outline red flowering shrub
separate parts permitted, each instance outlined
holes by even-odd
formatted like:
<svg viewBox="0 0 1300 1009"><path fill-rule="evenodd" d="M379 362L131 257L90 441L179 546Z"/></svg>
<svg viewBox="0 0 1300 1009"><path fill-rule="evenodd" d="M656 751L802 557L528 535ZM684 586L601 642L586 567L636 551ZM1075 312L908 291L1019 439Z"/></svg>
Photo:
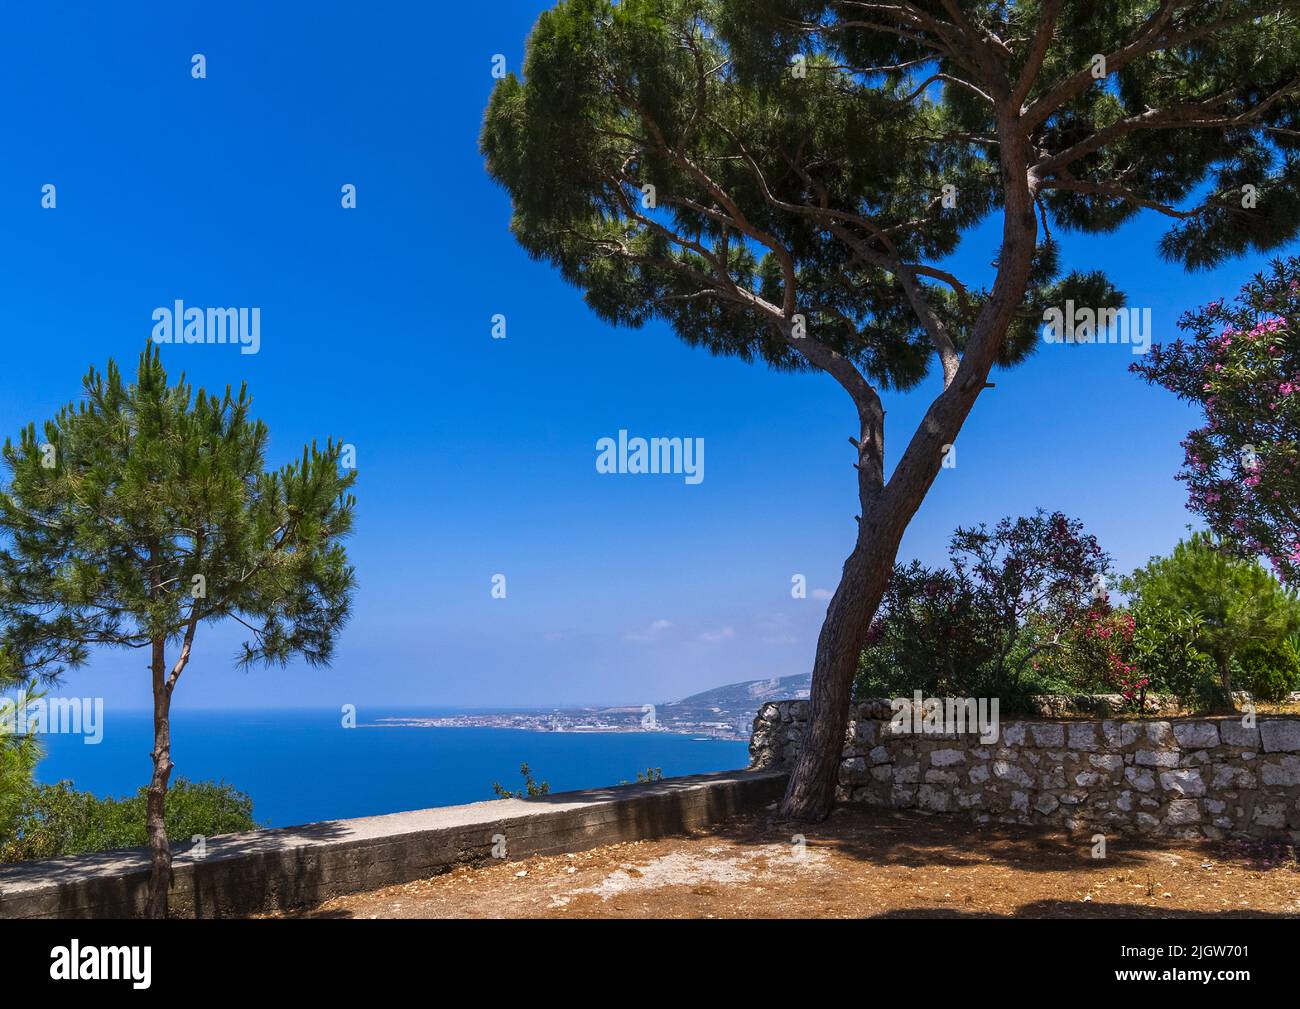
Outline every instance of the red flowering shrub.
<svg viewBox="0 0 1300 1009"><path fill-rule="evenodd" d="M956 529L949 546L950 569L930 570L915 562L896 567L877 615L870 628L855 687L858 696L910 696L915 689L932 696L998 697L1009 711L1020 705L1027 694L1046 692L1032 665L1040 653L1069 638L1100 594L1109 561L1093 537L1083 532L1082 524L1061 514L1039 511L1035 516L1001 520L996 526Z"/></svg>

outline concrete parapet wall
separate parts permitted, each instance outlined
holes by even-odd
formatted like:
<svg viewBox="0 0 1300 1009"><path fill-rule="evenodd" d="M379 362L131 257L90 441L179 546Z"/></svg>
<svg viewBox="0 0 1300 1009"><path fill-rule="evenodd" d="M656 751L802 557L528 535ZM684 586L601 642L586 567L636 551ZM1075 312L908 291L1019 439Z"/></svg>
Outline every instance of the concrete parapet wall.
<svg viewBox="0 0 1300 1009"><path fill-rule="evenodd" d="M504 849L506 859L576 851L611 843L659 837L714 825L736 814L759 809L782 796L786 773L750 770L684 777L643 784L571 792L524 800L504 799L363 818L257 831L209 838L202 859L178 845L169 905L176 917L220 917L294 908L338 896L434 876L457 866L488 863ZM149 872L148 852L142 849L17 864L0 868L0 918L120 918L137 916L143 908Z"/></svg>

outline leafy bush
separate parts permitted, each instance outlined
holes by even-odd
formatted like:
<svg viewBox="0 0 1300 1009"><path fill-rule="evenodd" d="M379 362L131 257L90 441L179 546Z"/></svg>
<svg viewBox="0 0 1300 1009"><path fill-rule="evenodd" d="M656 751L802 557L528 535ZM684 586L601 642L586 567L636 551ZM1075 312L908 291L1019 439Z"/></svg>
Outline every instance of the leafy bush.
<svg viewBox="0 0 1300 1009"><path fill-rule="evenodd" d="M1025 710L1034 694L1120 693L1139 708L1148 693L1173 694L1191 709L1209 710L1229 705L1231 690L1246 689L1258 700L1278 701L1300 686L1300 599L1254 559L1242 559L1209 534L1197 534L1119 583L1128 598L1128 607L1114 607L1102 589L1108 560L1077 522L1040 512L1031 519L1002 520L994 530L957 530L950 545L951 570L932 570L915 562L895 569L860 659L855 691L858 697L910 695L916 689L930 696L997 696L1006 711Z"/></svg>
<svg viewBox="0 0 1300 1009"><path fill-rule="evenodd" d="M859 696L903 696L918 688L929 695L947 689L965 688L993 662L996 652L996 637L972 585L947 570L933 570L914 562L895 569L862 653L855 689Z"/></svg>
<svg viewBox="0 0 1300 1009"><path fill-rule="evenodd" d="M1256 560L1236 557L1208 533L1199 533L1178 544L1170 556L1154 559L1124 582L1138 613L1150 613L1153 620L1169 620L1171 614L1190 614L1197 619L1188 644L1211 660L1221 695L1242 688L1260 699L1277 700L1300 684L1300 660L1292 638L1300 632L1300 604L1294 591L1285 587ZM1189 670L1172 678L1194 674Z"/></svg>
<svg viewBox="0 0 1300 1009"><path fill-rule="evenodd" d="M21 733L15 723L15 713L40 696L34 682L15 682L9 671L4 655L0 655L0 840L12 835L33 786L33 771L42 754L38 741L31 732Z"/></svg>
<svg viewBox="0 0 1300 1009"><path fill-rule="evenodd" d="M524 780L524 790L512 791L497 782L491 783L496 798L515 798L536 797L549 794L550 790L549 782L535 782L528 763L520 763L520 773Z"/></svg>
<svg viewBox="0 0 1300 1009"><path fill-rule="evenodd" d="M1247 690L1258 700L1276 702L1284 700L1289 693L1300 686L1300 647L1295 634L1269 647L1250 648L1234 659L1232 681Z"/></svg>
<svg viewBox="0 0 1300 1009"><path fill-rule="evenodd" d="M147 789L142 788L136 795L120 799L102 798L77 790L66 780L53 785L32 785L25 793L8 832L0 835L0 861L9 862L143 846L147 843L146 818ZM169 837L187 839L195 835L212 836L256 828L250 798L226 783L193 783L180 777L168 791L164 813Z"/></svg>
<svg viewBox="0 0 1300 1009"><path fill-rule="evenodd" d="M1139 598L1133 601L1134 631L1132 642L1132 659L1144 679L1146 692L1174 695L1187 707L1202 710L1210 709L1223 704L1222 692L1218 685L1213 660L1196 646L1202 635L1203 622L1197 613L1174 609L1162 604Z"/></svg>
<svg viewBox="0 0 1300 1009"><path fill-rule="evenodd" d="M1030 518L1004 519L991 530L983 526L955 531L949 546L950 570L933 570L916 563L895 568L860 659L855 691L859 697L909 695L916 689L930 695L999 697L1001 704L1011 710L1025 706L1029 694L1042 692L1050 673L1038 656L1060 647L1087 612L1104 581L1109 560L1078 521L1040 511Z"/></svg>
<svg viewBox="0 0 1300 1009"><path fill-rule="evenodd" d="M1104 693L1120 693L1132 701L1140 701L1148 679L1137 670L1132 656L1136 622L1127 610L1112 608L1107 598L1099 597L1076 619L1054 630L1050 639L1036 620L1029 623L1031 665L1038 680L1060 685L1060 689L1045 692L1073 694Z"/></svg>

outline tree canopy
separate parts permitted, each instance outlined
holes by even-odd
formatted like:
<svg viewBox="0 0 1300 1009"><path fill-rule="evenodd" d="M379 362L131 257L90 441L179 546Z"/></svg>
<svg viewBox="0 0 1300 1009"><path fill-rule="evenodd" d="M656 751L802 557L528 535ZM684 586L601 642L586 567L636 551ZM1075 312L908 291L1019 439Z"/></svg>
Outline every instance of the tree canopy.
<svg viewBox="0 0 1300 1009"><path fill-rule="evenodd" d="M233 617L249 631L239 661L283 663L296 653L313 663L327 660L349 609L354 577L340 540L351 530L355 473L338 469L339 445L305 449L299 461L265 472L267 427L249 416L251 400L245 388L222 395L194 394L184 378L170 386L156 347L142 353L136 381L128 384L113 361L104 373L92 368L84 379L84 402L66 405L38 434L34 423L22 431L18 444L6 439L2 455L11 477L0 493L0 655L12 670L49 679L85 663L94 646L145 648L157 640L191 642L198 624Z"/></svg>
<svg viewBox="0 0 1300 1009"><path fill-rule="evenodd" d="M1274 261L1269 270L1254 277L1231 303L1221 299L1186 314L1179 325L1189 338L1153 348L1147 359L1132 366L1134 370L1203 410L1206 422L1191 431L1183 443L1186 459L1178 478L1187 482L1190 510L1204 517L1223 543L1247 557L1268 556L1276 573L1289 584L1300 582L1300 349L1295 340L1300 328L1300 257Z"/></svg>
<svg viewBox="0 0 1300 1009"><path fill-rule="evenodd" d="M780 368L834 366L833 350L881 387L913 387L936 356L951 373L992 291L971 288L941 266L968 229L1006 204L1005 136L998 128L1008 98L1017 110L1042 226L1027 290L997 348L998 363L1014 363L1034 347L1044 307L1072 296L1079 304L1116 305L1120 299L1098 271L1062 273L1053 230L1111 231L1146 207L1172 218L1161 252L1192 267L1207 266L1247 248L1271 249L1294 233L1300 218L1295 123L1300 30L1292 4L1226 3L818 3L760 0L567 0L541 16L530 39L522 78L507 76L492 95L481 139L490 171L513 196L515 234L528 251L555 264L603 319L634 326L658 316L688 342ZM1254 185L1258 211L1243 209L1241 186ZM791 319L802 315L806 340L791 340Z"/></svg>

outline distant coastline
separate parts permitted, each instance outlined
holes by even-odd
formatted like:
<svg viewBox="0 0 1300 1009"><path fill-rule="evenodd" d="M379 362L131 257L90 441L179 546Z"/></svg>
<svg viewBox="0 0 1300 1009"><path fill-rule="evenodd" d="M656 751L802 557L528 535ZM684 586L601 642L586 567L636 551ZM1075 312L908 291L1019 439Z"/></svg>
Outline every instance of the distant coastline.
<svg viewBox="0 0 1300 1009"><path fill-rule="evenodd" d="M375 727L448 728L487 728L549 733L668 733L734 741L747 740L749 730L727 722L683 722L670 724L658 721L648 724L644 720L647 716L639 709L601 709L599 713L580 710L558 710L546 713L475 714L471 713L449 716L389 716L376 719L367 725ZM626 713L625 718L608 712Z"/></svg>
<svg viewBox="0 0 1300 1009"><path fill-rule="evenodd" d="M757 710L769 700L808 698L811 674L799 674L791 676L738 682L695 694L676 702L604 707L559 708L547 710L464 712L434 715L394 715L375 719L370 725L381 727L511 729L543 733L665 733L729 741L748 741Z"/></svg>

